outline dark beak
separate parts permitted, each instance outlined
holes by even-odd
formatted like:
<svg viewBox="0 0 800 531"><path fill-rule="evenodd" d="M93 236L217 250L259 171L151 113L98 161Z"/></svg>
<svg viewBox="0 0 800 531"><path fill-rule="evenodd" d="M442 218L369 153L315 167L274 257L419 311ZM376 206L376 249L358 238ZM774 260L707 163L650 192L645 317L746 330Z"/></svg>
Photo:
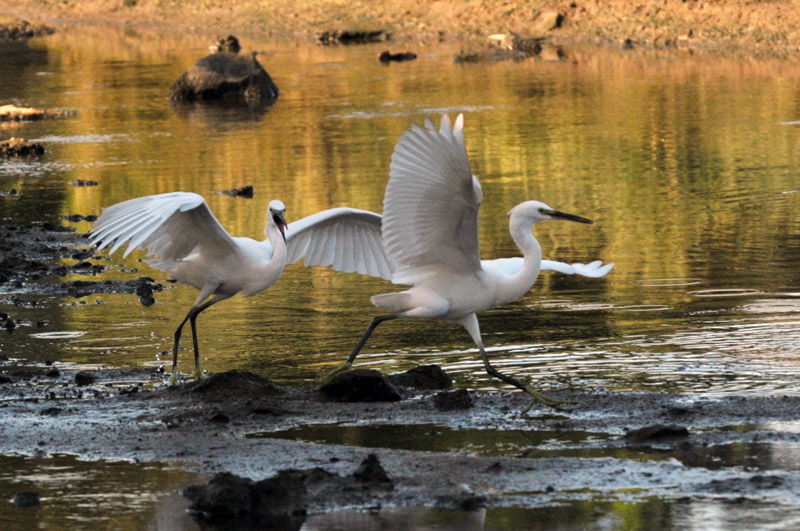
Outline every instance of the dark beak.
<svg viewBox="0 0 800 531"><path fill-rule="evenodd" d="M551 210L546 213L556 219L561 219L583 223L592 224L593 222L592 220L575 215L562 212L555 210Z"/></svg>
<svg viewBox="0 0 800 531"><path fill-rule="evenodd" d="M284 216L282 212L277 212L273 214L273 219L276 225L279 229L284 240L286 242L285 230L289 227L285 220Z"/></svg>

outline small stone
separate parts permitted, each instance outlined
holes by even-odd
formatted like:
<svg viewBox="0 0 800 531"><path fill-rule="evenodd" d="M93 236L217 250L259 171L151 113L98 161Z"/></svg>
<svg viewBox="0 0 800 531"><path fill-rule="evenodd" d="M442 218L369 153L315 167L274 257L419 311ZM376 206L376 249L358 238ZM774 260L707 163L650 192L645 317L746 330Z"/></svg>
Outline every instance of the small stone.
<svg viewBox="0 0 800 531"><path fill-rule="evenodd" d="M81 371L76 373L74 378L76 385L81 386L85 386L93 384L97 381L97 376L85 371Z"/></svg>
<svg viewBox="0 0 800 531"><path fill-rule="evenodd" d="M442 411L462 410L471 408L473 404L469 392L465 389L459 389L451 392L440 392L434 396L434 404L437 410Z"/></svg>
<svg viewBox="0 0 800 531"><path fill-rule="evenodd" d="M405 372L388 376L387 378L391 384L403 387L409 387L426 390L442 390L451 388L453 383L452 378L437 365L421 365L413 368Z"/></svg>
<svg viewBox="0 0 800 531"><path fill-rule="evenodd" d="M648 426L639 429L626 431L623 439L635 444L669 441L679 438L685 438L689 436L689 432L687 428L675 425L669 425L658 424L654 425Z"/></svg>
<svg viewBox="0 0 800 531"><path fill-rule="evenodd" d="M400 394L379 371L368 369L357 369L337 375L319 388L319 393L328 400L339 402L367 402L398 401L402 398Z"/></svg>
<svg viewBox="0 0 800 531"><path fill-rule="evenodd" d="M249 198L254 198L254 187L251 185L247 185L241 187L232 189L216 191L214 193L233 196Z"/></svg>
<svg viewBox="0 0 800 531"><path fill-rule="evenodd" d="M41 503L41 499L39 493L31 491L25 491L16 493L12 501L17 507L30 507L38 505Z"/></svg>
<svg viewBox="0 0 800 531"><path fill-rule="evenodd" d="M379 460L376 454L369 454L360 464L352 476L364 483L376 483L392 485L392 482Z"/></svg>

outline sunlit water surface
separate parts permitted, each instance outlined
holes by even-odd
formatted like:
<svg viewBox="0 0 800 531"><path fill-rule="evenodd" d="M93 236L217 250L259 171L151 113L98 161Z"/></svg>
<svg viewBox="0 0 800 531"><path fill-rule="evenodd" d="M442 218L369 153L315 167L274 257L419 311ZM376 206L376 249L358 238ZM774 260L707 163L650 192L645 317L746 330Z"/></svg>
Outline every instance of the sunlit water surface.
<svg viewBox="0 0 800 531"><path fill-rule="evenodd" d="M0 196L0 224L17 225L99 213L103 207L137 196L179 190L201 193L231 234L261 238L267 201L280 197L291 221L326 208L346 205L380 212L394 141L410 123L443 113L465 113L467 151L486 195L480 218L480 245L486 259L519 254L508 233L506 211L523 200L537 198L558 209L595 219L595 225L544 222L535 228L546 258L570 262L600 259L617 263L613 272L602 280L544 274L522 300L479 316L490 357L500 369L549 387L763 395L800 392L800 160L800 65L782 60L745 60L670 52L565 49L567 61L458 65L451 60L458 47L424 47L415 62L385 66L376 61L377 47L323 48L293 41L250 43L282 91L277 104L260 113L220 106L173 108L166 99L169 84L207 48L207 37L85 30L63 32L25 44L0 44L0 103L71 109L77 114L64 120L0 125L0 135L40 139L48 153L39 161L0 161L0 191L19 190L17 196ZM376 311L369 302L370 295L398 289L386 281L294 265L264 295L225 301L199 318L204 367L212 371L243 367L284 383L308 383L344 359ZM156 294L157 304L143 308L134 295L96 295L81 299L36 296L0 285L0 309L19 319L49 321L44 330L25 327L0 335L0 354L33 362L55 360L116 366L157 366L167 362L174 329L197 293L181 286ZM423 363L439 363L463 386L481 389L500 386L486 376L469 336L456 325L411 320L386 323L374 333L357 364L391 373ZM671 514L657 501L628 507L613 518L666 519L665 526L737 512L710 502ZM123 260L120 253L107 262L102 279L131 279L143 274L164 280L135 254ZM257 191L252 201L212 193L249 184ZM73 178L100 181L96 187L70 187ZM191 352L182 350L181 369L191 370ZM580 524L599 520L598 504ZM501 509L491 513L502 521L516 521ZM13 305L14 295L37 305ZM89 222L71 223L86 232Z"/></svg>

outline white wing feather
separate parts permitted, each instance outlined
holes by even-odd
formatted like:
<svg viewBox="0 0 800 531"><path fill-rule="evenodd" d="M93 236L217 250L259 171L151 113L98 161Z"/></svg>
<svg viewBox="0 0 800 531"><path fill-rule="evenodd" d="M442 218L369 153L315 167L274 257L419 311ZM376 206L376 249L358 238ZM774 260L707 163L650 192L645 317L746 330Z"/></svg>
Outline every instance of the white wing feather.
<svg viewBox="0 0 800 531"><path fill-rule="evenodd" d="M338 271L358 273L386 279L391 279L395 266L384 250L381 237L381 215L372 212L349 208L333 208L312 215L289 224L286 233L286 240L288 251L287 263L293 263L303 258L305 266L331 266Z"/></svg>
<svg viewBox="0 0 800 531"><path fill-rule="evenodd" d="M111 254L127 242L128 246L123 256L138 248L145 249L148 255L159 259L153 263L162 265L158 269L169 269L171 265L187 256L198 247L208 259L237 252L238 248L229 234L213 215L203 197L195 193L176 192L136 198L107 207L95 222L91 232L91 240L100 250L112 244Z"/></svg>
<svg viewBox="0 0 800 531"><path fill-rule="evenodd" d="M388 256L399 265L393 281L407 283L424 272L427 267L462 272L473 272L481 268L477 229L479 207L483 197L479 182L472 174L463 141L463 116L459 115L452 129L448 117L444 114L438 132L428 119L425 128L415 124L401 136L395 147L390 166L390 176L384 199L383 228L383 242Z"/></svg>
<svg viewBox="0 0 800 531"><path fill-rule="evenodd" d="M592 278L601 278L610 272L614 268L614 263L605 264L599 259L588 264L578 263L569 264L562 262L547 260L541 260L540 271L553 271L569 275L578 274L576 275ZM521 270L524 260L522 257L513 257L491 260L486 260L482 262L482 267L486 270L494 270L502 273L506 275L512 275L517 273Z"/></svg>

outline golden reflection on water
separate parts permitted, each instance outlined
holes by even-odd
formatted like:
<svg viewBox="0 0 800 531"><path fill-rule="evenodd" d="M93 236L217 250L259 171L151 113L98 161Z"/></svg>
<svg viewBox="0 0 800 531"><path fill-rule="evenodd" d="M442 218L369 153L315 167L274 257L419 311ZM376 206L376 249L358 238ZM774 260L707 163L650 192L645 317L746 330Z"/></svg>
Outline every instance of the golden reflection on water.
<svg viewBox="0 0 800 531"><path fill-rule="evenodd" d="M486 258L519 254L508 234L506 212L518 202L536 197L556 208L595 219L594 226L550 222L535 228L547 258L583 262L598 258L618 264L609 276L600 280L544 275L525 299L481 317L487 343L531 377L565 377L575 366L542 364L538 351L600 350L620 367L632 356L660 356L660 341L619 349L608 340L638 334L678 334L683 328L703 332L703 320L736 318L742 302L694 297L697 290L752 290L774 295L798 289L795 268L800 251L797 194L785 193L798 189L798 128L780 124L798 119L800 63L719 58L701 53L566 49L568 61L454 65L453 48L426 47L415 62L385 66L376 61L377 46L327 48L294 41L242 42L254 50L282 91L278 102L262 113L238 112L220 106L172 108L166 98L168 85L208 47L206 36L171 36L135 31L79 31L32 41L28 64L16 65L13 75L0 81L0 90L19 103L78 110L74 118L19 126L19 136L49 139L45 161L24 169L38 178L20 178L12 165L0 166L0 189L20 188L19 200L2 199L4 223L100 212L101 207L141 195L179 190L201 192L231 234L262 238L266 204L274 197L285 201L290 221L341 204L380 212L393 143L406 126L431 114L465 112L467 146L474 172L481 178L486 198L481 213L481 247ZM244 366L282 380L311 379L347 354L374 312L368 296L394 288L384 281L291 266L279 283L257 298L230 300L200 317L200 340L209 370ZM79 341L46 343L62 356L84 361L129 364L155 361L157 352L168 349L172 330L195 296L194 290L180 287L157 294L158 305L143 309L131 296L97 296L80 306L58 306L53 329L88 331L81 341L108 342L108 349L88 349ZM361 361L393 370L433 361L466 368L458 376L471 385L489 385L463 330L434 322L387 323L373 336ZM249 184L256 187L255 199L245 200L212 193ZM12 345L29 353L43 345L19 333ZM567 299L567 312L553 312L536 301ZM637 372L613 386L653 385ZM101 186L77 188L65 184L75 178L101 181ZM648 279L692 279L702 285L661 284ZM161 279L132 256L124 264ZM131 278L137 275L112 269L103 278ZM798 371L800 359L795 350L787 370ZM429 356L397 355L416 349ZM614 373L600 372L600 382Z"/></svg>

